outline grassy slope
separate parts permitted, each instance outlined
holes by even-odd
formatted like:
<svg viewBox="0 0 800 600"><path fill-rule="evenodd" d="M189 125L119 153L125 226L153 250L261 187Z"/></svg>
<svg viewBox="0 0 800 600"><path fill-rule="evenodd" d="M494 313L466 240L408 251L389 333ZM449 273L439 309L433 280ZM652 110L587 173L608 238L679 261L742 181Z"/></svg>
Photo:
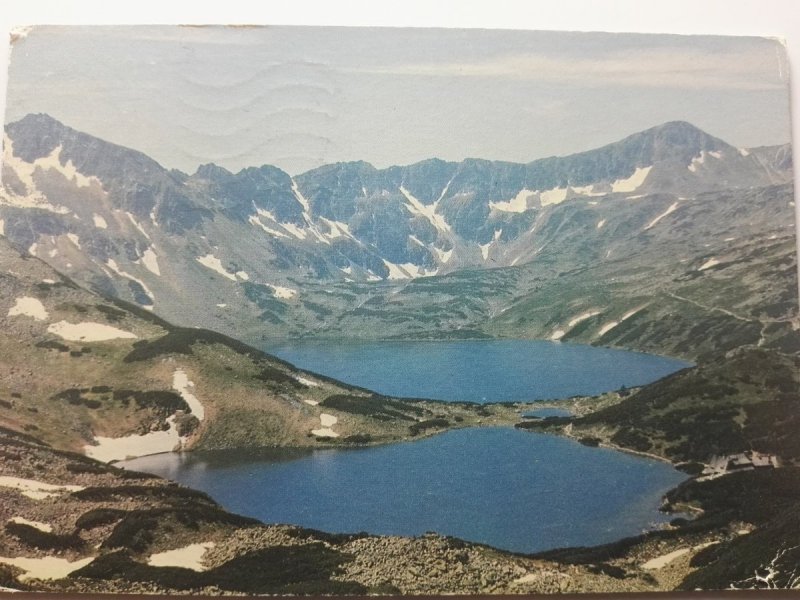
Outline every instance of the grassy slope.
<svg viewBox="0 0 800 600"><path fill-rule="evenodd" d="M97 435L113 437L159 429L176 409L188 408L172 386L175 369L183 369L194 384L194 392L207 414L189 440L189 447L219 448L255 446L301 446L392 441L452 426L470 424L491 415L470 405L442 405L437 403L392 401L315 374L301 372L287 363L223 335L205 330L174 327L148 312L119 301L106 300L77 287L37 259L23 258L4 244L0 246L0 354L5 358L0 365L0 423L20 431L27 431L58 447L79 451ZM117 339L101 342L69 342L47 331L49 324L63 320L73 323L96 322L136 334L136 339ZM6 316L9 310L22 296L38 299L49 313L45 321L22 315ZM334 430L341 436L334 439L318 439L309 432L320 427L322 412L338 417ZM325 401L330 396L348 396L352 401L346 406ZM394 410L388 413L378 405L390 403Z"/></svg>

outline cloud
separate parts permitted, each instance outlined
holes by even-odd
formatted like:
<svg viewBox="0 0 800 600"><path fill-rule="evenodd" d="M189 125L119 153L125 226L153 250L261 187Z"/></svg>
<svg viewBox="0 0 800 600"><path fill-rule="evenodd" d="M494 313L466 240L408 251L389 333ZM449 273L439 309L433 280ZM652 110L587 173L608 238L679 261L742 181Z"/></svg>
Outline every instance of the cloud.
<svg viewBox="0 0 800 600"><path fill-rule="evenodd" d="M618 51L601 56L576 58L555 56L542 53L517 53L470 61L406 63L386 66L348 68L348 72L378 75L405 75L410 76L503 78L592 87L601 86L619 86L751 90L773 90L786 88L788 71L784 52L777 46L774 54L762 50L748 51L711 52L700 47L679 49L672 48L640 49L631 48L627 53Z"/></svg>

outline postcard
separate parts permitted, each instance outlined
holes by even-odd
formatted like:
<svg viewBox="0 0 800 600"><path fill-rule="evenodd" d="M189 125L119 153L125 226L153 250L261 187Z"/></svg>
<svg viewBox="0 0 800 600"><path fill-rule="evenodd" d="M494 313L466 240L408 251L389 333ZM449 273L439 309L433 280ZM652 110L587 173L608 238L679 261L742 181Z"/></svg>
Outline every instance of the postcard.
<svg viewBox="0 0 800 600"><path fill-rule="evenodd" d="M0 196L0 590L7 592L245 595L401 595L662 592L800 587L800 325L787 55L781 42L772 38L492 30L258 26L36 26L13 35L3 142Z"/></svg>

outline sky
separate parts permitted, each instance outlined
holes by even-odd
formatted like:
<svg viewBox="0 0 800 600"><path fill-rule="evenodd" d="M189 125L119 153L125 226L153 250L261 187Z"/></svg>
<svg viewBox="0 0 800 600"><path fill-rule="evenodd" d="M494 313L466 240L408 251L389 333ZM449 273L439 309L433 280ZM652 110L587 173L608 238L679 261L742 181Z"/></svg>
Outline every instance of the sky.
<svg viewBox="0 0 800 600"><path fill-rule="evenodd" d="M365 160L379 167L416 162L431 157L457 161L469 157L522 162L591 149L670 120L685 120L738 147L781 144L790 141L788 66L783 46L773 39L745 37L539 32L535 31L383 28L103 26L33 28L12 45L6 117L8 123L32 112L44 112L81 131L145 152L164 166L193 173L200 164L213 162L232 170L272 163L293 175L332 161Z"/></svg>

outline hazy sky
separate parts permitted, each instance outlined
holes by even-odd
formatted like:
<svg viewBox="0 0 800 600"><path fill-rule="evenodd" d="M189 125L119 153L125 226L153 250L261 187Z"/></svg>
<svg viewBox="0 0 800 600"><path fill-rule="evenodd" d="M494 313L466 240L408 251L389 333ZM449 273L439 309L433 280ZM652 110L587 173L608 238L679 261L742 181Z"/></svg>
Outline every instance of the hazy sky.
<svg viewBox="0 0 800 600"><path fill-rule="evenodd" d="M440 29L146 27L39 27L15 43L11 60L6 121L16 120L30 112L45 112L74 128L144 152L165 165L192 173L200 163L214 162L234 171L249 165L274 164L294 174L324 163L363 159L379 167L437 157L453 161L471 157L523 162L590 149L669 120L685 120L739 147L784 143L790 141L788 70L784 48L775 40L752 38Z"/></svg>

